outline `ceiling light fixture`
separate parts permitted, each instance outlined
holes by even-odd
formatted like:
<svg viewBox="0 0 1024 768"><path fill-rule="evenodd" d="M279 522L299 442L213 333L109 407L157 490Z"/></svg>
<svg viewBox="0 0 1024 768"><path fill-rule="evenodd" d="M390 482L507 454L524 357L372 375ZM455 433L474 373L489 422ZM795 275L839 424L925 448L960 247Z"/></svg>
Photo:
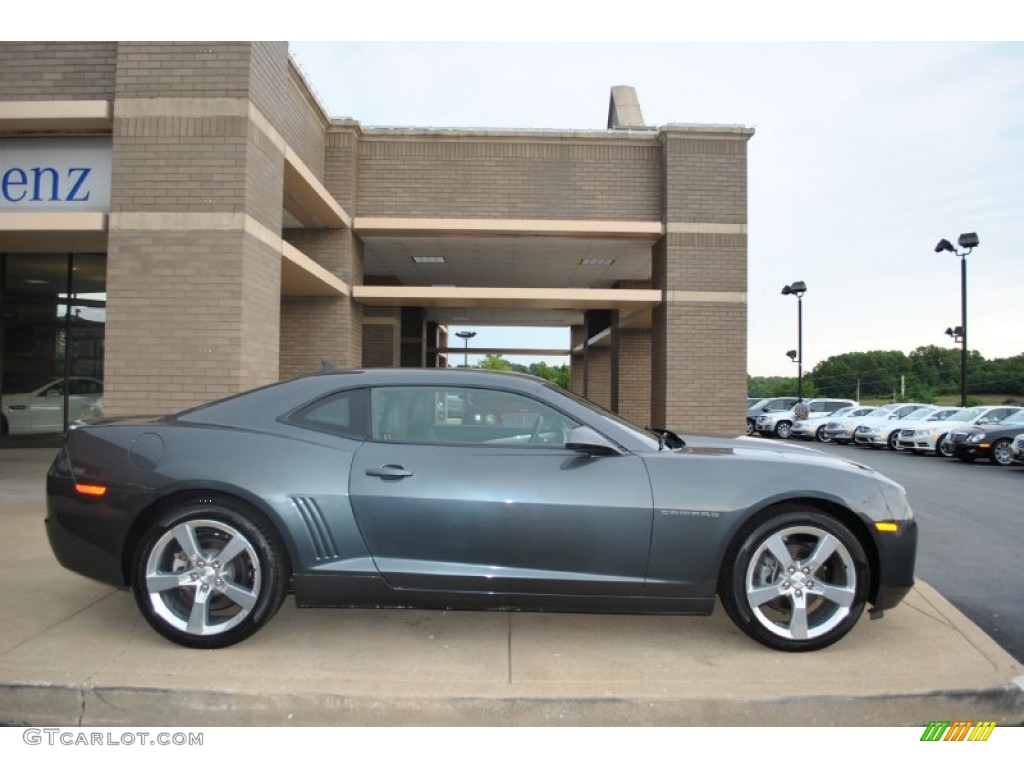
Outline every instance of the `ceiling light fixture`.
<svg viewBox="0 0 1024 768"><path fill-rule="evenodd" d="M609 266L615 263L615 258L583 258L579 263L584 266Z"/></svg>
<svg viewBox="0 0 1024 768"><path fill-rule="evenodd" d="M413 256L412 259L416 264L442 264L446 263L444 256Z"/></svg>

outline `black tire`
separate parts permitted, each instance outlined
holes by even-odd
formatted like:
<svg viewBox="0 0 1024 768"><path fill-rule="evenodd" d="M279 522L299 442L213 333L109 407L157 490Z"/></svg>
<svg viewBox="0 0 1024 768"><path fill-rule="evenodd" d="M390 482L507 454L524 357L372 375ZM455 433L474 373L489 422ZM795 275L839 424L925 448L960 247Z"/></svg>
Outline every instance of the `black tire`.
<svg viewBox="0 0 1024 768"><path fill-rule="evenodd" d="M788 439L791 435L792 427L792 423L785 420L780 420L774 428L774 434L777 438L784 439Z"/></svg>
<svg viewBox="0 0 1024 768"><path fill-rule="evenodd" d="M143 615L151 626L165 637L183 646L207 649L227 647L247 638L270 620L280 607L287 592L288 572L286 557L267 525L241 503L231 500L196 500L160 515L142 537L135 552L132 564L133 594ZM230 556L224 561L217 554L230 548ZM197 597L203 589L207 597L197 606Z"/></svg>
<svg viewBox="0 0 1024 768"><path fill-rule="evenodd" d="M833 442L833 440L824 435L825 426L823 425L816 430L815 437L818 442L827 443Z"/></svg>
<svg viewBox="0 0 1024 768"><path fill-rule="evenodd" d="M899 445L899 430L893 430L887 438L887 444L889 449L901 452L905 450L902 446Z"/></svg>
<svg viewBox="0 0 1024 768"><path fill-rule="evenodd" d="M751 419L747 417L746 424L746 436L750 436L754 434L755 430L755 422Z"/></svg>
<svg viewBox="0 0 1024 768"><path fill-rule="evenodd" d="M951 458L955 456L955 451L951 444L945 442L946 435L940 435L936 442L936 456L940 457Z"/></svg>
<svg viewBox="0 0 1024 768"><path fill-rule="evenodd" d="M1011 439L1003 438L993 443L990 450L989 459L992 463L1001 466L1011 466L1014 462Z"/></svg>
<svg viewBox="0 0 1024 768"><path fill-rule="evenodd" d="M725 610L737 627L753 639L773 649L791 652L819 650L836 642L851 630L864 610L871 577L869 562L857 537L842 523L835 518L803 505L791 504L777 509L769 516L755 520L741 531L726 553L720 585L720 596ZM831 549L824 562L815 566L808 561L823 541ZM788 560L781 564L777 555L781 548ZM803 630L798 619L802 612L806 626ZM802 602L805 612L795 609ZM828 585L827 595L820 588Z"/></svg>

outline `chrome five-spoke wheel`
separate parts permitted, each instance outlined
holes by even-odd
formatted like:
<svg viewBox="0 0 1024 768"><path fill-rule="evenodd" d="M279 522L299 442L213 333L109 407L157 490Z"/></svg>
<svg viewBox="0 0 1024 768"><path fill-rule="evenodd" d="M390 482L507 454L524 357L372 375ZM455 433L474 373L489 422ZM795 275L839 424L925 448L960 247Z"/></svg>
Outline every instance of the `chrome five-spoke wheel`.
<svg viewBox="0 0 1024 768"><path fill-rule="evenodd" d="M205 648L225 647L244 639L269 620L279 607L285 593L285 576L276 547L260 525L229 505L200 503L185 506L159 519L144 536L137 551L133 581L136 600L148 622L163 635L183 645Z"/></svg>
<svg viewBox="0 0 1024 768"><path fill-rule="evenodd" d="M769 518L741 539L730 550L723 576L722 601L736 625L754 639L773 648L790 651L814 650L831 644L847 633L859 619L865 605L868 582L868 562L858 539L837 519L811 509L793 510Z"/></svg>

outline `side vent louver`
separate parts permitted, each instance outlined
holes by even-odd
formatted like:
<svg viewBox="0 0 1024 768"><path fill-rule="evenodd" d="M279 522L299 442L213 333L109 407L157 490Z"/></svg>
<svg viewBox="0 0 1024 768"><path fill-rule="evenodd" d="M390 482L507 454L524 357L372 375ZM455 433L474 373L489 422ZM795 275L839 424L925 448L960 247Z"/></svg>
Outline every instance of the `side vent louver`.
<svg viewBox="0 0 1024 768"><path fill-rule="evenodd" d="M337 548L330 534L329 527L324 519L322 511L314 498L310 497L291 497L292 502L296 509L308 532L317 560L333 559L337 557Z"/></svg>

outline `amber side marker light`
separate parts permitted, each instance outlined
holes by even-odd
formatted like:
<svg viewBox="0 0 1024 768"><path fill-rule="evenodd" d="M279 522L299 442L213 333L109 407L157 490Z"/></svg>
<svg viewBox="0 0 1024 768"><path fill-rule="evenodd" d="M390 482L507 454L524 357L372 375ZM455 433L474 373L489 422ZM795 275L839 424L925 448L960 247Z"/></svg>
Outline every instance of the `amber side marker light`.
<svg viewBox="0 0 1024 768"><path fill-rule="evenodd" d="M894 522L876 522L875 525L876 529L881 532L898 532L899 528L898 524Z"/></svg>
<svg viewBox="0 0 1024 768"><path fill-rule="evenodd" d="M106 494L107 486L76 483L75 489L78 494L100 497Z"/></svg>

